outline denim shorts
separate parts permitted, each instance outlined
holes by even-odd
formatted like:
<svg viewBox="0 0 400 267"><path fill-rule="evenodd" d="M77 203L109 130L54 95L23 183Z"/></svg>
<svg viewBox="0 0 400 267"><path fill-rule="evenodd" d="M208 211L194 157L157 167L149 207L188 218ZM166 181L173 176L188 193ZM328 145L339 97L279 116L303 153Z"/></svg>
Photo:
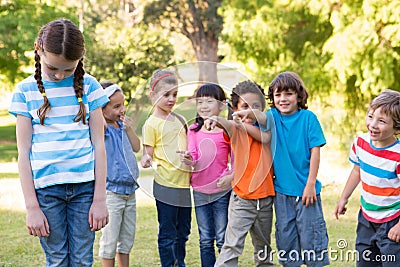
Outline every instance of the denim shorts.
<svg viewBox="0 0 400 267"><path fill-rule="evenodd" d="M100 241L99 256L102 258L111 259L115 258L116 253L125 254L129 254L132 248L134 243L136 223L136 203L135 192L129 195L117 194L107 190L107 206L109 213L109 221L105 228L102 229L102 234Z"/></svg>
<svg viewBox="0 0 400 267"><path fill-rule="evenodd" d="M285 266L298 266L305 264L308 266L322 266L329 265L328 244L328 238L326 224L323 216L322 205L320 195L317 195L317 202L307 208L302 202L301 197L284 195L276 192L275 201L276 225L276 241L280 263Z"/></svg>
<svg viewBox="0 0 400 267"><path fill-rule="evenodd" d="M89 223L89 211L93 200L94 190L94 181L84 183L55 185L36 190L37 199L42 210L48 221L50 229L50 235L47 237L41 237L40 242L45 253L46 257L46 266L81 266L92 266L93 262L93 245L95 237L95 233L91 231Z"/></svg>
<svg viewBox="0 0 400 267"><path fill-rule="evenodd" d="M358 256L357 267L377 267L381 266L388 267L392 267L399 266L400 254L400 244L393 241L388 238L388 233L391 228L399 222L399 218L383 223L374 223L366 220L360 209L358 217L356 244L356 249L358 252Z"/></svg>

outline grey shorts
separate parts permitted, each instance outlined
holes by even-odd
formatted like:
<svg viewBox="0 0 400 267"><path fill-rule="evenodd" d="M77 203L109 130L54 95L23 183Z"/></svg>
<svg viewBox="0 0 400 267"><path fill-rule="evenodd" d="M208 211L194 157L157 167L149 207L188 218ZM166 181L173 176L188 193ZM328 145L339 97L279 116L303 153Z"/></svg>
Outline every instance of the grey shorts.
<svg viewBox="0 0 400 267"><path fill-rule="evenodd" d="M135 193L128 195L117 194L107 190L107 206L109 213L109 223L102 230L102 234L100 240L99 256L102 258L111 259L115 258L116 253L125 254L129 254L133 246L135 236L136 220L136 200Z"/></svg>

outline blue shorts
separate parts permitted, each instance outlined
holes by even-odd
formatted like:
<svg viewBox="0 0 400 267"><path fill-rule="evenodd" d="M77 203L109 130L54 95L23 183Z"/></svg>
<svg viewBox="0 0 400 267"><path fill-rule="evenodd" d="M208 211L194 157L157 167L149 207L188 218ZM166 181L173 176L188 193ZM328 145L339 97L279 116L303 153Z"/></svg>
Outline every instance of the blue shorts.
<svg viewBox="0 0 400 267"><path fill-rule="evenodd" d="M308 207L302 204L301 197L283 195L277 192L274 201L276 217L276 242L278 250L277 254L279 262L285 266L298 266L305 264L308 266L322 266L329 265L328 244L328 238L325 220L324 220L320 195L317 195L317 202Z"/></svg>
<svg viewBox="0 0 400 267"><path fill-rule="evenodd" d="M56 266L60 267L77 266L92 266L93 262L93 245L95 237L95 232L92 232L88 221L89 217L89 211L93 201L94 189L94 181L82 183L55 185L36 190L37 198L41 208L48 221L50 229L50 235L47 237L41 237L40 242L45 253L46 257L46 266Z"/></svg>
<svg viewBox="0 0 400 267"><path fill-rule="evenodd" d="M356 249L358 252L358 256L357 267L380 267L378 266L390 267L399 266L400 256L400 244L388 239L388 233L391 228L399 222L399 218L383 223L374 223L366 220L360 209L358 217L356 244Z"/></svg>

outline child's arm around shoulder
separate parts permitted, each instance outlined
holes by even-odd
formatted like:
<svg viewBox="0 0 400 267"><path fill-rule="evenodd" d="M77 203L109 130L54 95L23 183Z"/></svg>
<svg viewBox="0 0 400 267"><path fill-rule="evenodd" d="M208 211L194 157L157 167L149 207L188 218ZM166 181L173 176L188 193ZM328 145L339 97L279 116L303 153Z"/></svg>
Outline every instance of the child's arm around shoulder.
<svg viewBox="0 0 400 267"><path fill-rule="evenodd" d="M334 213L337 220L339 219L339 215L341 215L345 214L346 210L347 210L346 205L350 196L358 185L360 181L360 168L358 165L354 165L354 166L349 176L347 181L340 198L335 209Z"/></svg>

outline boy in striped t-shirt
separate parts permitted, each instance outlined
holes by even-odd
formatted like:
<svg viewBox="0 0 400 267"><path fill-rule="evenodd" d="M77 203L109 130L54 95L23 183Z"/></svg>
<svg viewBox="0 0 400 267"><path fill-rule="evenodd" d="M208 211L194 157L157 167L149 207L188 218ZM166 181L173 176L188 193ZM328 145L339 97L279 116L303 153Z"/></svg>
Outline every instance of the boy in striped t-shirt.
<svg viewBox="0 0 400 267"><path fill-rule="evenodd" d="M366 121L368 132L359 136L352 145L349 158L354 165L336 208L335 213L336 218L345 213L348 199L361 180L361 206L358 218L356 245L358 256L357 266L397 266L400 259L400 251L399 246L400 234L400 141L394 136L400 133L400 93L392 90L385 90L371 102Z"/></svg>

